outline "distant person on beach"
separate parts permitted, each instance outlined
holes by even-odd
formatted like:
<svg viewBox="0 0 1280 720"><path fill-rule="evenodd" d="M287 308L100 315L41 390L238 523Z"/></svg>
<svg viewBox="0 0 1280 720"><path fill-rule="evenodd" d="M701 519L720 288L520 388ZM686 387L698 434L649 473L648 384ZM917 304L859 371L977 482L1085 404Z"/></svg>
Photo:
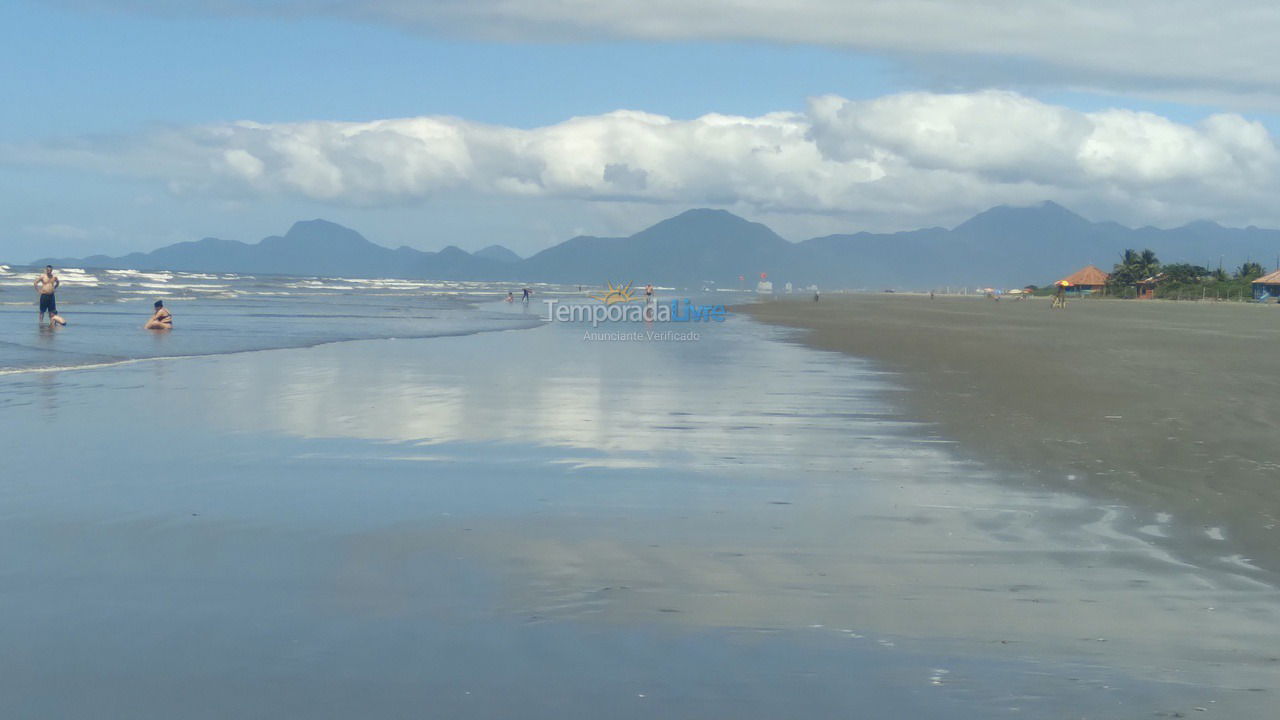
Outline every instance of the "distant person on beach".
<svg viewBox="0 0 1280 720"><path fill-rule="evenodd" d="M157 300L154 304L154 311L153 315L144 326L144 329L153 330L169 330L173 328L173 319L171 314L164 306L162 301Z"/></svg>
<svg viewBox="0 0 1280 720"><path fill-rule="evenodd" d="M523 288L522 295L522 303L528 304L532 294L529 288L525 287L527 288Z"/></svg>
<svg viewBox="0 0 1280 720"><path fill-rule="evenodd" d="M49 314L49 325L66 325L65 321L58 313L56 305L55 292L60 285L60 279L54 274L52 266L46 265L43 273L37 277L33 285L38 292L39 304L39 311L38 322L43 323L45 314Z"/></svg>
<svg viewBox="0 0 1280 720"><path fill-rule="evenodd" d="M645 294L646 304L652 304L654 301L654 289L652 284L647 284L645 288Z"/></svg>
<svg viewBox="0 0 1280 720"><path fill-rule="evenodd" d="M1061 284L1058 284L1055 291L1051 305L1051 309L1061 308L1065 308L1066 304L1065 290L1065 286Z"/></svg>
<svg viewBox="0 0 1280 720"><path fill-rule="evenodd" d="M815 303L820 301L820 291L816 289L814 291L813 300Z"/></svg>
<svg viewBox="0 0 1280 720"><path fill-rule="evenodd" d="M514 301L514 296L512 291L509 291L506 300L507 303L513 303Z"/></svg>

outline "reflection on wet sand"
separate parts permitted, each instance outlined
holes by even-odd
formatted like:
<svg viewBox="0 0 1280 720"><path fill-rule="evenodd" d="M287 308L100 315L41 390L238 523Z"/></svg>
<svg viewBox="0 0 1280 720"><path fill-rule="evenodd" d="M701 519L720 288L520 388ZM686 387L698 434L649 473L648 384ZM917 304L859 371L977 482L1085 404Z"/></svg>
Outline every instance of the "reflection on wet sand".
<svg viewBox="0 0 1280 720"><path fill-rule="evenodd" d="M582 343L575 334L554 327L521 334L519 352L511 353L511 335L434 341L439 345L397 342L395 352L383 349L376 364L367 362L367 347L357 343L316 352L288 353L248 368L228 366L215 412L231 428L251 427L306 438L355 438L375 441L432 444L455 442L529 443L625 455L655 455L695 470L732 467L740 471L782 470L786 477L817 470L845 471L866 459L912 464L914 450L937 440L924 437L913 442L903 433L894 447L882 449L877 441L886 431L904 426L884 399L887 389L866 367L833 361L816 353L800 353L785 345L733 336L699 346L696 359L666 344ZM442 346L456 343L480 348L457 352ZM851 441L858 443L857 453L841 446Z"/></svg>
<svg viewBox="0 0 1280 720"><path fill-rule="evenodd" d="M1272 653L1278 608L1273 578L1247 566L1198 568L1151 543L1152 531L1172 519L1119 506L1099 507L1073 495L1015 489L951 455L945 441L893 414L889 381L848 359L761 340L772 331L737 325L701 346L695 358L672 346L583 344L556 327L521 334L518 338L478 337L424 343L398 343L369 364L359 344L283 355L271 361L230 368L214 412L226 424L311 439L351 438L398 445L347 460L381 465L425 461L474 464L473 473L534 485L591 478L589 490L557 497L531 513L468 519L466 529L393 526L362 537L361 543L407 553L455 552L503 569L508 612L527 618L773 630L824 629L843 637L899 637L966 642L1001 657L1074 659L1164 681L1204 682L1223 688L1274 687L1280 679ZM484 447L552 449L495 468ZM412 597L395 574L379 574L377 598Z"/></svg>

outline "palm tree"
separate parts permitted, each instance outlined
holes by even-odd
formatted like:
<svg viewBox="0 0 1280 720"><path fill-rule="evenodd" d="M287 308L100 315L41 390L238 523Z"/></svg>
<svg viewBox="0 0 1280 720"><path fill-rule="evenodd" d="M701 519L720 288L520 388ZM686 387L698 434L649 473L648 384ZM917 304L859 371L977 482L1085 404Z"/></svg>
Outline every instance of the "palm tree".
<svg viewBox="0 0 1280 720"><path fill-rule="evenodd" d="M1158 272L1160 265L1158 258L1152 250L1146 249L1140 252L1132 249L1125 249L1122 254L1122 261L1115 266L1112 276L1113 283L1119 285L1130 285L1152 276Z"/></svg>
<svg viewBox="0 0 1280 720"><path fill-rule="evenodd" d="M1138 260L1140 268L1143 274L1141 279L1153 276L1159 271L1160 263L1157 257L1153 251L1149 249L1144 249L1140 255Z"/></svg>
<svg viewBox="0 0 1280 720"><path fill-rule="evenodd" d="M1243 280L1252 280L1262 276L1265 272L1264 268L1258 263L1252 261L1243 263L1236 272L1236 278Z"/></svg>
<svg viewBox="0 0 1280 720"><path fill-rule="evenodd" d="M1127 269L1131 269L1137 266L1140 260L1140 255L1136 250L1130 249L1125 249L1122 254L1121 266Z"/></svg>
<svg viewBox="0 0 1280 720"><path fill-rule="evenodd" d="M1125 249L1122 254L1121 261L1114 266L1110 278L1110 282L1118 286L1130 285L1133 281L1132 273L1138 257L1137 251L1130 249Z"/></svg>

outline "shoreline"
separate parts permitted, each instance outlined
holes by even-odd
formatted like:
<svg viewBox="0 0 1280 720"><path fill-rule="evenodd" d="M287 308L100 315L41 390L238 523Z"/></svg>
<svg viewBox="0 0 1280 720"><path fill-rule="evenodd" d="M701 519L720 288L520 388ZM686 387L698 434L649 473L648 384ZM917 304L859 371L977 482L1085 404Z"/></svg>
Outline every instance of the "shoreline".
<svg viewBox="0 0 1280 720"><path fill-rule="evenodd" d="M1253 576L1280 572L1280 451L1274 439L1280 431L1280 408L1270 406L1280 395L1280 317L1269 306L1143 302L1071 303L1065 311L1052 311L1043 299L996 302L979 298L867 295L825 295L821 301L778 299L734 308L758 321L804 331L796 340L807 346L865 358L894 373L907 391L900 400L908 415L935 425L961 452L995 468L1015 472L1047 490L1076 491L1129 506L1134 527L1146 526L1149 517L1169 512L1179 521L1177 534L1152 537L1186 555L1218 565L1234 565Z"/></svg>

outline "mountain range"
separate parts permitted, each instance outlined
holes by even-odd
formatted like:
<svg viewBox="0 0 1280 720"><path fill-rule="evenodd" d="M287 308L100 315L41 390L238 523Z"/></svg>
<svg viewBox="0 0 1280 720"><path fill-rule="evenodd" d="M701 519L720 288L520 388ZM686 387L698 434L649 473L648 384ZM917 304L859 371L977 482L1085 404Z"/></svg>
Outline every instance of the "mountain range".
<svg viewBox="0 0 1280 720"><path fill-rule="evenodd" d="M284 236L270 236L254 244L210 238L117 257L43 258L32 264L97 268L351 277L393 277L459 280L601 284L605 282L650 282L677 287L695 287L711 283L724 287L752 286L761 272L776 282L829 288L924 289L945 286L1013 286L1048 283L1091 263L1107 270L1126 248L1154 250L1162 261L1230 267L1250 259L1265 265L1280 252L1280 230L1224 227L1204 220L1173 229L1129 228L1113 222L1092 222L1053 202L1027 207L997 206L951 229L938 227L902 232L829 235L792 243L762 225L721 210L691 209L627 237L577 236L525 259L497 244L471 254L453 245L433 253L402 246L394 250L371 242L354 230L321 219L295 223Z"/></svg>

